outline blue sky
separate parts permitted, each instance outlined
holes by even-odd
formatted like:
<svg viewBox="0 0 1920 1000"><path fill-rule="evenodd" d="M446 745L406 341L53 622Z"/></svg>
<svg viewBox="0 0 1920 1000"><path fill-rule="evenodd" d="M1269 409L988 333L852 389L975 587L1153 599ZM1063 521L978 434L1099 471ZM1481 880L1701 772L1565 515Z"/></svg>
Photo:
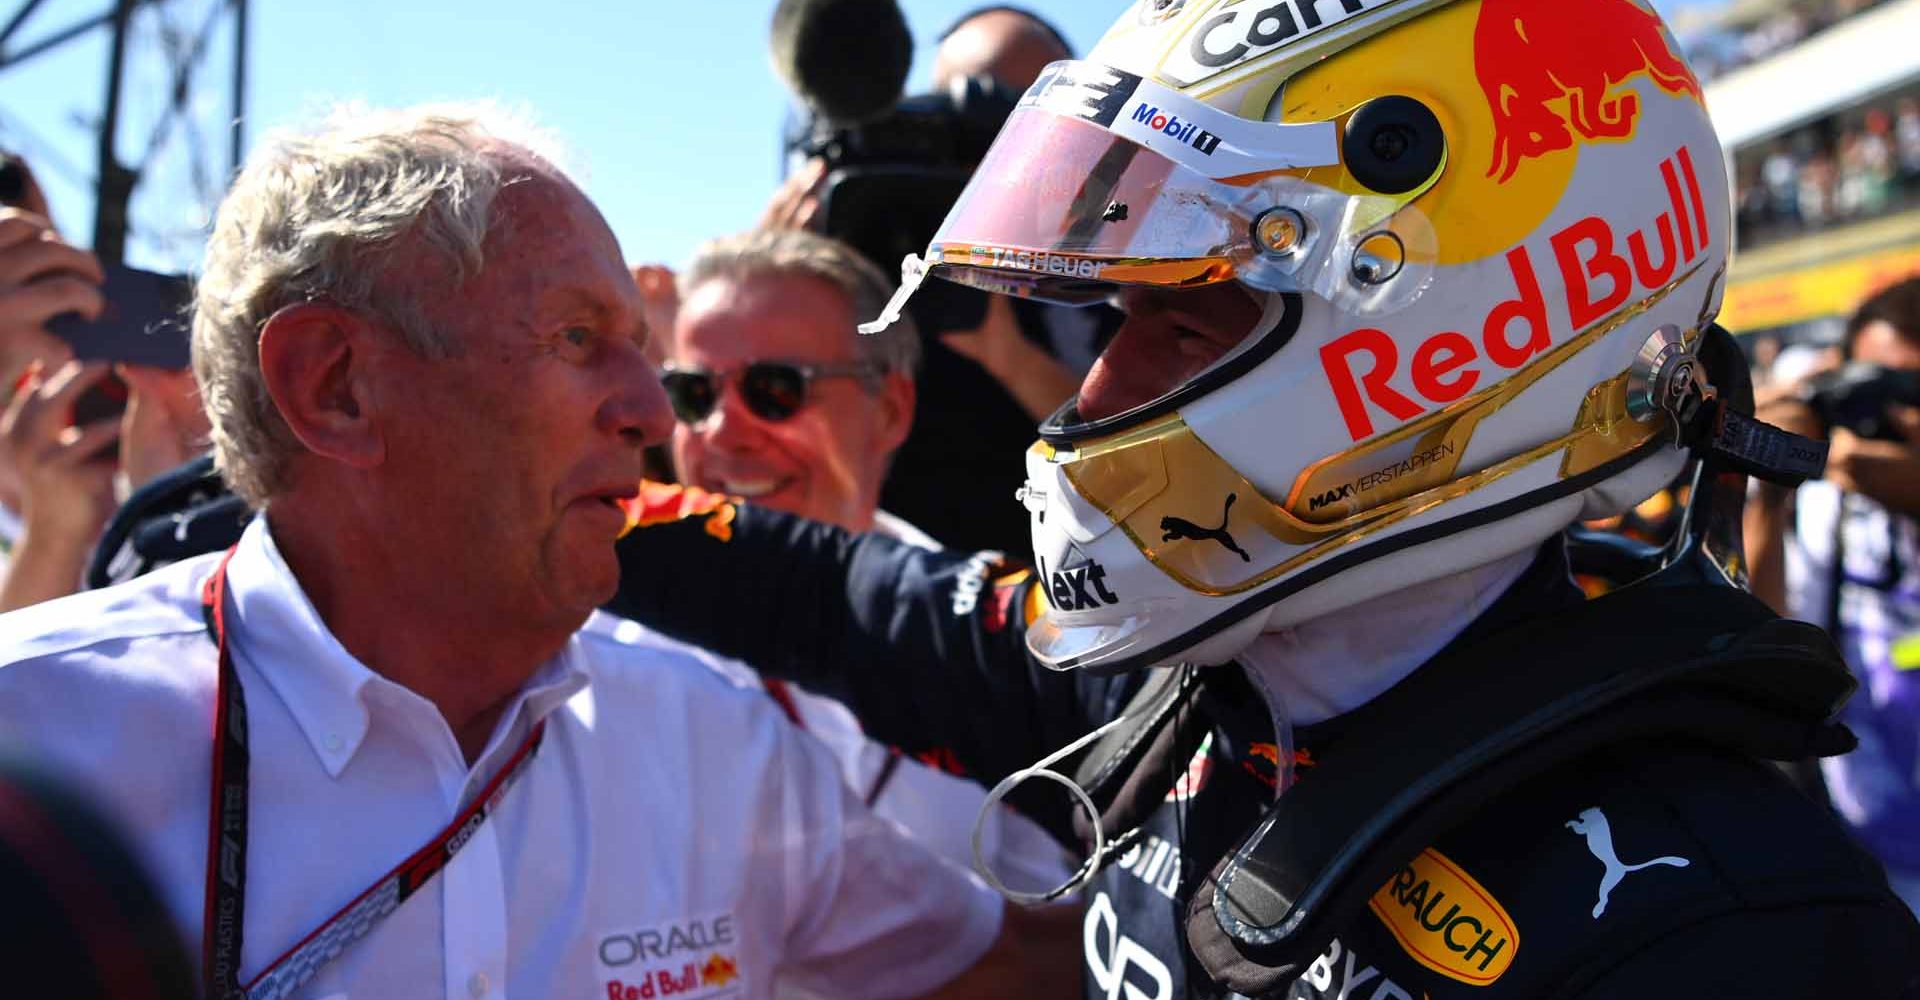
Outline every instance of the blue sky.
<svg viewBox="0 0 1920 1000"><path fill-rule="evenodd" d="M248 134L311 120L335 101L354 99L382 106L487 96L522 105L567 143L585 174L584 185L609 219L629 260L680 263L701 239L751 226L779 175L778 136L787 99L769 66L765 35L774 0L535 0L252 0ZM92 226L93 126L100 114L107 47L104 31L0 73L0 144L27 152L50 189L57 223L77 242L86 242ZM194 200L187 135L176 130L135 202L132 263L187 270L197 262L202 215ZM164 68L155 54L162 29L161 12L149 7L138 15L121 147L126 158L143 149L166 91ZM199 84L195 118L212 155L214 191L224 178L227 142L224 130L231 39L223 32L215 34ZM1026 6L1052 19L1083 52L1124 6L1124 0L1027 0ZM977 0L901 0L919 44L910 89L927 87L933 36ZM10 47L14 50L107 7L106 0L45 0ZM161 6L175 22L195 30L218 0L170 0ZM22 0L0 0L2 22Z"/></svg>

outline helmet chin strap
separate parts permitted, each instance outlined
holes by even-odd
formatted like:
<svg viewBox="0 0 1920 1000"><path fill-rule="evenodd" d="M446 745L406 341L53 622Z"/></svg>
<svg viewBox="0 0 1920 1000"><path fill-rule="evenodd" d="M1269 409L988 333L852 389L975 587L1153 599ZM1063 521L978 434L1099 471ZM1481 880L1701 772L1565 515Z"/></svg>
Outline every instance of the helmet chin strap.
<svg viewBox="0 0 1920 1000"><path fill-rule="evenodd" d="M1491 606L1531 563L1535 552L1530 548L1445 577L1383 595L1315 619L1260 634L1237 658L1256 687L1265 693L1271 710L1283 706L1288 719L1275 718L1275 728L1313 724L1349 712L1378 696L1434 656Z"/></svg>

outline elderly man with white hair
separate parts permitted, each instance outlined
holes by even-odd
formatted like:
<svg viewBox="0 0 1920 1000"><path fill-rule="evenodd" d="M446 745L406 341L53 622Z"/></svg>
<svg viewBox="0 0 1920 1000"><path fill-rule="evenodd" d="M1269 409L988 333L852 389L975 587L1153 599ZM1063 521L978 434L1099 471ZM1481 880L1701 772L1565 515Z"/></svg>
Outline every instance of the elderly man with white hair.
<svg viewBox="0 0 1920 1000"><path fill-rule="evenodd" d="M580 627L619 579L613 546L640 478L642 446L667 438L672 418L648 361L639 298L606 222L527 131L482 107L342 114L322 130L273 142L241 173L218 216L198 294L193 349L222 473L262 513L229 553L189 560L134 582L0 617L0 733L76 777L132 834L187 939L200 941L206 993L213 997L760 998L785 981L840 997L1043 995L1073 989L1072 934L1015 911L869 814L844 786L828 751L786 723L766 696L733 685L666 641L616 642Z"/></svg>

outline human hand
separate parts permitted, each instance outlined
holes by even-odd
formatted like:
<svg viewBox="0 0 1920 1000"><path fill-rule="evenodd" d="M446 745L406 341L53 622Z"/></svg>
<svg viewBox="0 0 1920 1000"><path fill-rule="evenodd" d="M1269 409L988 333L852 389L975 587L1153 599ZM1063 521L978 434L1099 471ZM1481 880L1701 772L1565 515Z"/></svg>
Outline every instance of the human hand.
<svg viewBox="0 0 1920 1000"><path fill-rule="evenodd" d="M825 160L815 158L787 178L774 193L760 220L759 229L813 229L820 209L819 193L829 171Z"/></svg>
<svg viewBox="0 0 1920 1000"><path fill-rule="evenodd" d="M669 267L659 264L637 264L629 266L643 301L644 319L649 331L645 352L650 362L659 368L668 352L679 305L675 275Z"/></svg>
<svg viewBox="0 0 1920 1000"><path fill-rule="evenodd" d="M1845 490L1866 496L1899 513L1912 517L1920 517L1920 443L1920 408L1893 406L1887 410L1888 421L1903 439L1896 441L1862 438L1843 428L1836 428L1830 436L1828 458L1824 478Z"/></svg>
<svg viewBox="0 0 1920 1000"><path fill-rule="evenodd" d="M68 362L47 378L44 367L36 363L0 418L0 446L18 476L25 532L43 546L57 543L62 550L75 549L84 553L114 510L113 478L116 464L109 449L120 433L119 418L100 419L85 426L70 426L76 401L108 376L107 364Z"/></svg>
<svg viewBox="0 0 1920 1000"><path fill-rule="evenodd" d="M940 334L941 342L955 352L977 363L1002 380L1040 350L1025 337L1009 298L989 293L984 319L980 325L970 330L950 331Z"/></svg>
<svg viewBox="0 0 1920 1000"><path fill-rule="evenodd" d="M71 356L66 343L44 329L46 321L71 311L94 320L106 306L98 287L105 277L94 255L64 243L44 216L17 208L0 208L0 377L10 381L36 359L54 368Z"/></svg>
<svg viewBox="0 0 1920 1000"><path fill-rule="evenodd" d="M208 442L211 424L199 400L197 385L190 371L174 371L123 364L117 371L130 388L129 402L121 423L119 462L130 492L202 453Z"/></svg>
<svg viewBox="0 0 1920 1000"><path fill-rule="evenodd" d="M979 364L1005 388L1029 417L1037 421L1043 420L1075 393L1079 379L1055 358L1025 336L1010 299L1001 295L989 295L986 313L981 324L970 330L945 332L940 335L941 342L957 353Z"/></svg>
<svg viewBox="0 0 1920 1000"><path fill-rule="evenodd" d="M1792 396L1783 396L1763 404L1756 405L1754 416L1757 420L1798 435L1816 440L1824 440L1827 435L1820 419L1814 410L1806 403Z"/></svg>

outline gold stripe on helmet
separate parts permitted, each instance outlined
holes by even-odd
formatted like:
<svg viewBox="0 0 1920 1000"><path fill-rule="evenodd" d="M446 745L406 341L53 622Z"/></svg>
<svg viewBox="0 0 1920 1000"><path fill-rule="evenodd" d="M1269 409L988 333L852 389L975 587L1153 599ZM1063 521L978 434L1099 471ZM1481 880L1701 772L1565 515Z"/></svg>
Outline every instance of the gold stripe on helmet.
<svg viewBox="0 0 1920 1000"><path fill-rule="evenodd" d="M1185 588L1207 596L1227 596L1251 590L1445 502L1467 495L1564 449L1560 478L1579 475L1671 431L1666 416L1641 423L1626 414L1626 372L1592 387L1567 433L1464 476L1457 471L1479 425L1572 357L1653 307L1699 271L1698 265L1639 302L1620 309L1559 346L1535 364L1496 385L1376 439L1312 464L1296 481L1285 502L1274 503L1173 414L1069 450L1038 444L1041 456L1059 465L1078 494L1116 524L1152 563ZM1224 517L1222 528L1254 524L1260 532L1239 536L1276 557L1271 541L1300 550L1261 570L1270 559L1244 558L1224 545L1192 544L1193 535L1179 527L1203 515ZM1367 490L1345 490L1369 476L1377 477ZM1220 515L1222 499L1231 496L1239 502Z"/></svg>

